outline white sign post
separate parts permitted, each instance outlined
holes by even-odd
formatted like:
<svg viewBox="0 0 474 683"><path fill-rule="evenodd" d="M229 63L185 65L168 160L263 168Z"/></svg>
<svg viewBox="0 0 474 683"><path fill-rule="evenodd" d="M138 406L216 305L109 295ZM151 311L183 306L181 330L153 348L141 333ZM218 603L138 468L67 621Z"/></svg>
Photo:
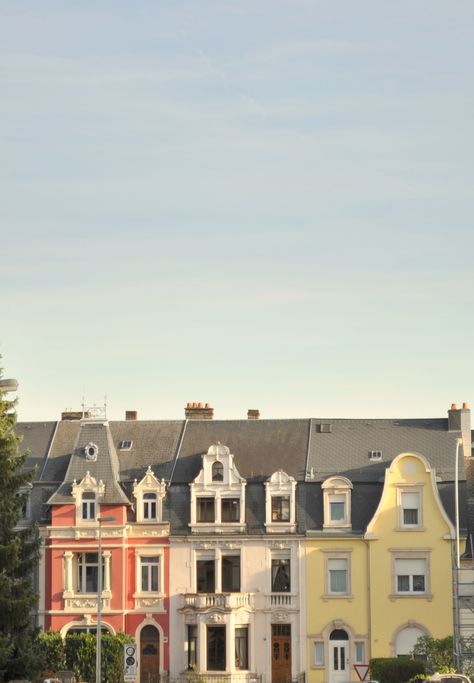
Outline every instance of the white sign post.
<svg viewBox="0 0 474 683"><path fill-rule="evenodd" d="M137 663L136 648L136 644L132 643L124 643L124 680L128 682L136 680L137 672Z"/></svg>

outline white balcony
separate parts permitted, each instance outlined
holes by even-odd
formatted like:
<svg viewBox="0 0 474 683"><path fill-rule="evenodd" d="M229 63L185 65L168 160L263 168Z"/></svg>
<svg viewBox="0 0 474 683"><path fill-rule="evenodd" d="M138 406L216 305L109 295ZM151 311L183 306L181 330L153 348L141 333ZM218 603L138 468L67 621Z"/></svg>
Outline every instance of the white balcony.
<svg viewBox="0 0 474 683"><path fill-rule="evenodd" d="M265 610L282 609L293 610L297 611L299 608L299 597L297 594L287 593L271 593L265 595Z"/></svg>
<svg viewBox="0 0 474 683"><path fill-rule="evenodd" d="M181 597L183 598L182 608L192 608L198 610L204 610L218 608L229 611L243 607L252 608L252 594L248 593L202 593L198 594L185 594Z"/></svg>

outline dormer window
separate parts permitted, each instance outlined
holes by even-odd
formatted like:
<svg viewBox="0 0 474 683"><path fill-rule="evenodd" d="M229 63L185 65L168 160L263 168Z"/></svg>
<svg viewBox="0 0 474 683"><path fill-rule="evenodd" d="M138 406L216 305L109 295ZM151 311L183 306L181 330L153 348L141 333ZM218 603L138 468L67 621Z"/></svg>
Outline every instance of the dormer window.
<svg viewBox="0 0 474 683"><path fill-rule="evenodd" d="M203 463L201 471L190 485L191 493L191 519L190 526L195 533L212 530L230 532L242 532L245 528L245 492L246 482L240 475L234 464L233 456L227 446L218 443L212 445L202 457Z"/></svg>
<svg viewBox="0 0 474 683"><path fill-rule="evenodd" d="M352 484L346 477L336 477L330 478L323 483L322 487L324 495L324 529L351 529L351 496Z"/></svg>
<svg viewBox="0 0 474 683"><path fill-rule="evenodd" d="M222 463L218 461L217 461L213 463L212 468L212 481L215 482L222 482L224 478L224 469Z"/></svg>
<svg viewBox="0 0 474 683"><path fill-rule="evenodd" d="M95 493L89 492L85 492L82 496L82 519L90 521L95 520L96 516L96 498Z"/></svg>
<svg viewBox="0 0 474 683"><path fill-rule="evenodd" d="M162 523L162 506L163 500L166 494L166 484L164 480L158 480L149 466L145 475L140 482L134 481L133 494L137 502L136 509L136 521L139 523Z"/></svg>
<svg viewBox="0 0 474 683"><path fill-rule="evenodd" d="M422 487L410 486L402 486L397 486L398 520L398 528L401 530L416 530L421 529L423 525L422 504Z"/></svg>
<svg viewBox="0 0 474 683"><path fill-rule="evenodd" d="M156 493L143 493L143 519L148 521L152 520L155 521L157 517L157 497Z"/></svg>
<svg viewBox="0 0 474 683"><path fill-rule="evenodd" d="M296 529L296 516L295 512L296 490L296 480L284 472L282 469L273 474L265 484L266 496L266 529L268 533L294 532Z"/></svg>
<svg viewBox="0 0 474 683"><path fill-rule="evenodd" d="M76 505L76 524L95 522L100 512L100 501L105 492L105 485L100 479L99 483L88 471L79 484L74 480L72 487L72 495L75 499Z"/></svg>

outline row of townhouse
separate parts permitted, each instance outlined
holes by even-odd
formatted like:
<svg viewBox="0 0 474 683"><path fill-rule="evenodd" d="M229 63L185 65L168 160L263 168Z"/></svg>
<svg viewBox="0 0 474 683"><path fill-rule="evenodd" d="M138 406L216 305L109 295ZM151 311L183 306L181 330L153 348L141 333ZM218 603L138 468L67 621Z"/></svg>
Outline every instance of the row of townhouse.
<svg viewBox="0 0 474 683"><path fill-rule="evenodd" d="M96 630L99 581L99 535L102 549L102 627L113 633L124 631L137 639L140 682L153 682L164 672L175 678L192 669L237 680L288 681L303 673L313 683L339 683L357 679L357 668L373 657L407 655L421 634L443 637L453 632L452 563L455 514L455 448L459 448L460 527L464 537L468 528L466 470L471 470L470 409L452 407L443 419L357 420L338 419L260 420L256 411L249 411L249 420L217 421L208 406L188 404L184 421L139 421L132 411L124 421L107 421L101 411L63 415L61 422L17 424L30 453L29 465L38 467L24 515L38 521L44 544L37 582L40 596L38 625L63 633Z"/></svg>

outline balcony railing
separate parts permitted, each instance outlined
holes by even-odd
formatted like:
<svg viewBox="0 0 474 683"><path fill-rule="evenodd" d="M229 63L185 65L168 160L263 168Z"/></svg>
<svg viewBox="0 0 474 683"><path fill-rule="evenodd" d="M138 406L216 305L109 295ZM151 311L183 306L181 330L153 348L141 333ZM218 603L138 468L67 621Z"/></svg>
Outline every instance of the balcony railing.
<svg viewBox="0 0 474 683"><path fill-rule="evenodd" d="M266 595L266 609L279 608L293 609L296 610L299 608L299 602L297 594L287 593L272 593Z"/></svg>
<svg viewBox="0 0 474 683"><path fill-rule="evenodd" d="M252 607L252 594L248 593L202 593L198 594L183 594L183 607L190 607L203 610L211 608L219 608L227 610L237 609L241 607Z"/></svg>

